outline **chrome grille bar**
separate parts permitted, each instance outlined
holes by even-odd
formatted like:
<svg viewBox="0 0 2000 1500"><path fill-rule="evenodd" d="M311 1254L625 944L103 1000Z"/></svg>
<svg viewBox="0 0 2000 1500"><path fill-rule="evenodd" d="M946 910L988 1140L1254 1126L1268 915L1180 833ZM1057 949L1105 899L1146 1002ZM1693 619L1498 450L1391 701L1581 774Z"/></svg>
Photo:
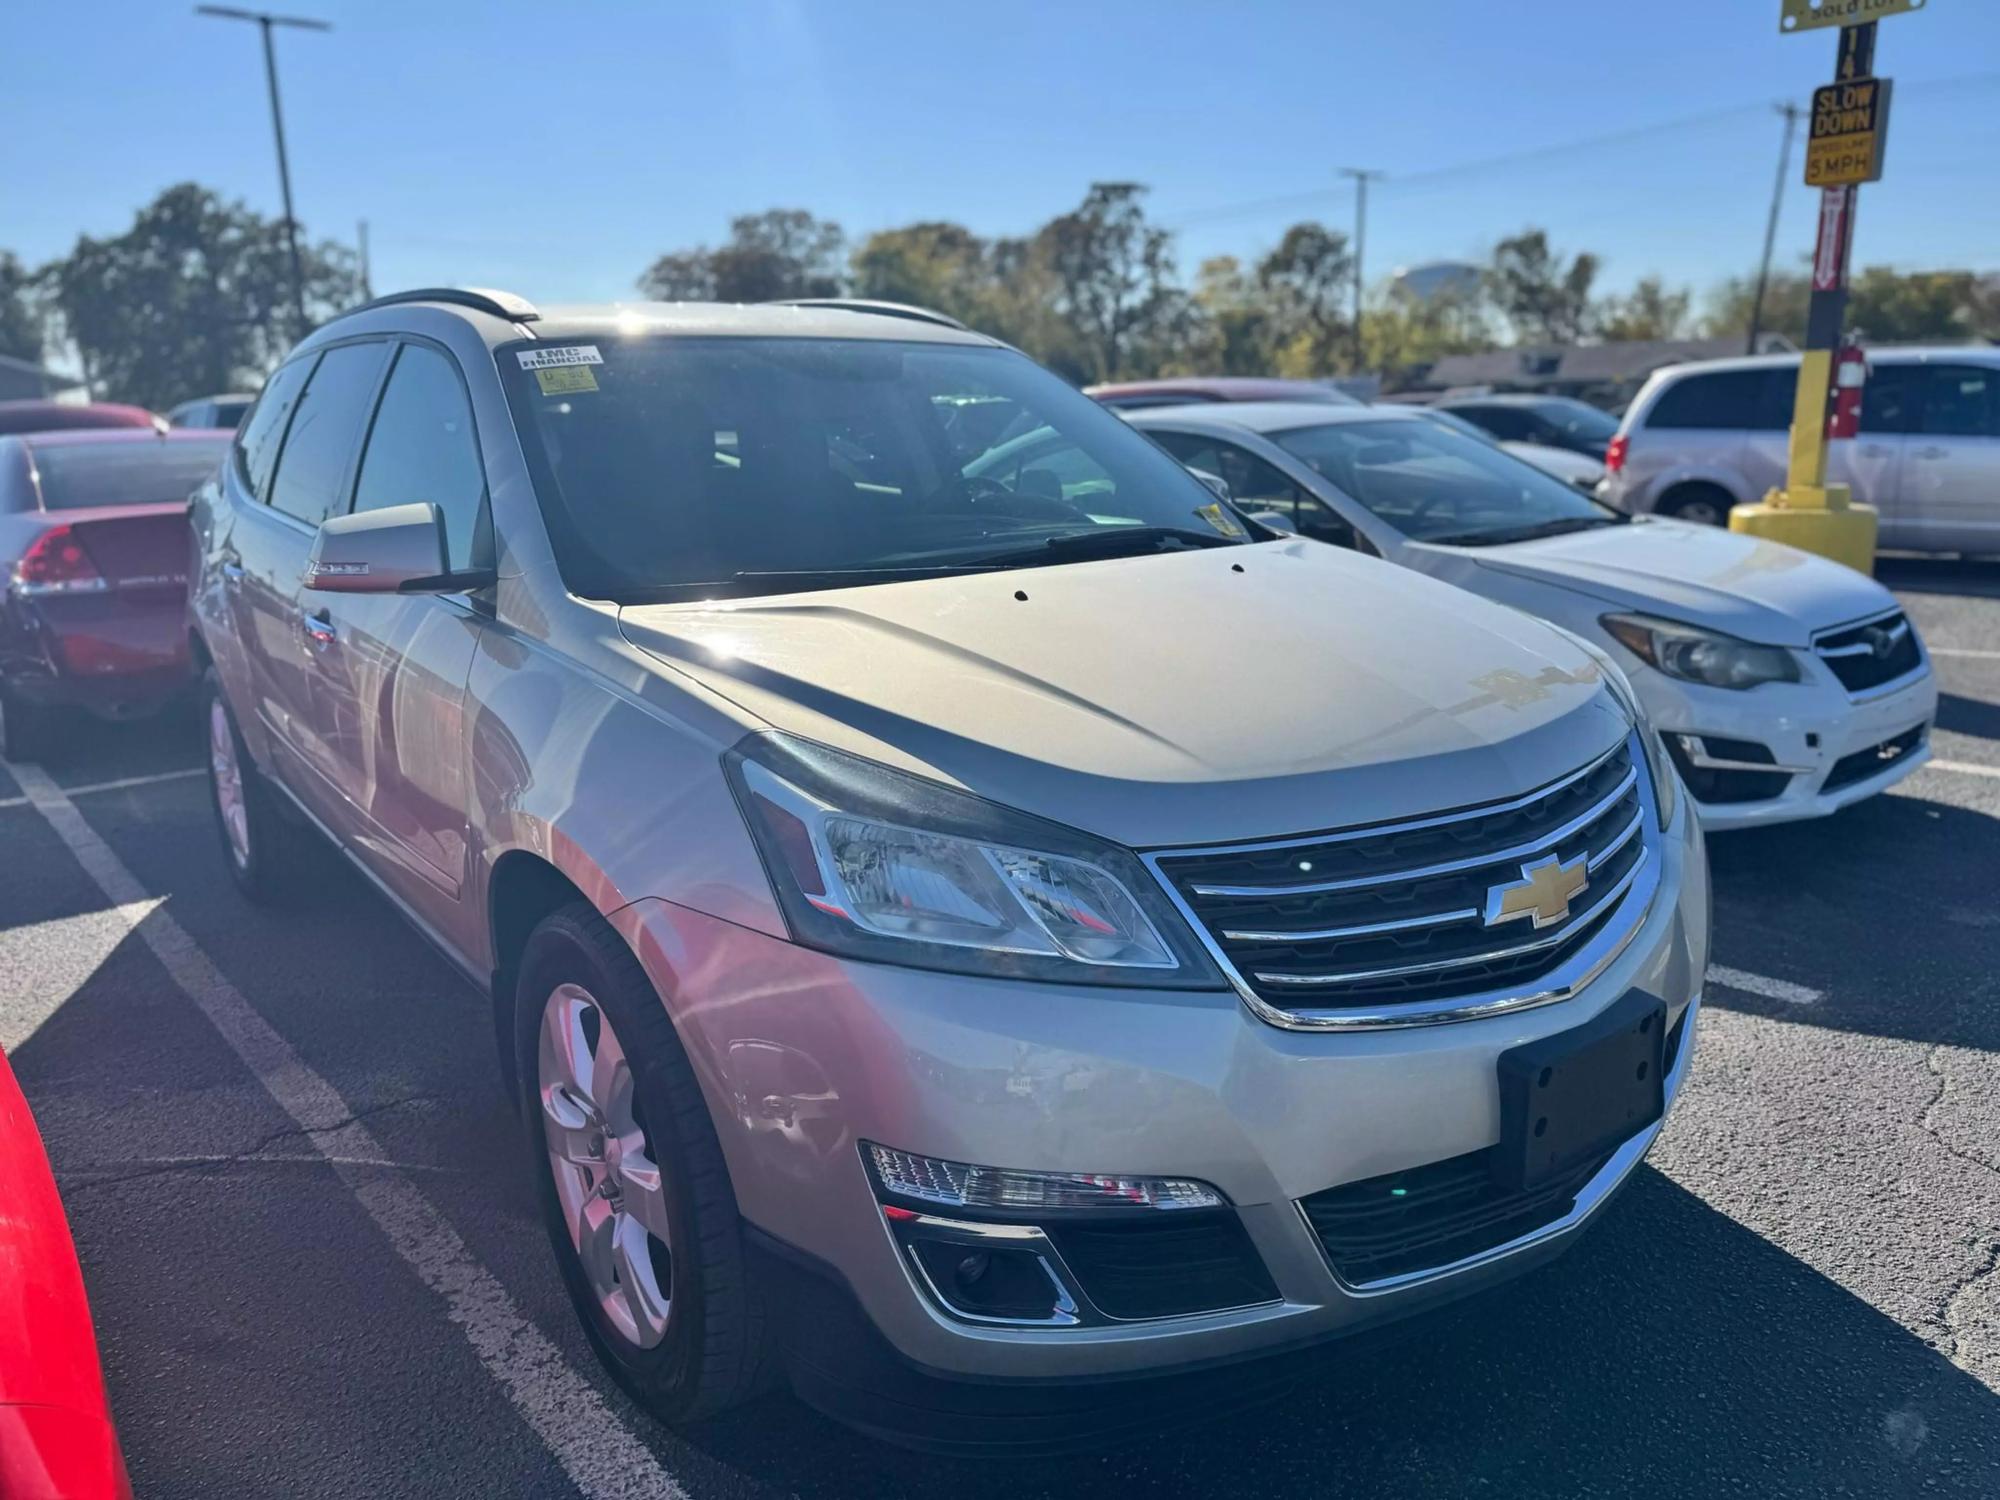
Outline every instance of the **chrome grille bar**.
<svg viewBox="0 0 2000 1500"><path fill-rule="evenodd" d="M1227 940L1256 943L1314 942L1334 940L1441 926L1463 921L1477 920L1481 914L1475 907L1453 911L1375 923L1308 931L1246 931L1226 930L1220 935Z"/></svg>

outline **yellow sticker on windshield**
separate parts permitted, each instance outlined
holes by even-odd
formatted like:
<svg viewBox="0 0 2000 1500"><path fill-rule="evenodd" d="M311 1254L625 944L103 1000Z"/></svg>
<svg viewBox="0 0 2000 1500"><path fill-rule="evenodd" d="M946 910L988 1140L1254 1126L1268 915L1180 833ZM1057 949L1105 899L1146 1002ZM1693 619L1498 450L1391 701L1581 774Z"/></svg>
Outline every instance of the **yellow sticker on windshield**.
<svg viewBox="0 0 2000 1500"><path fill-rule="evenodd" d="M536 368L535 373L542 394L551 396L595 391L599 389L590 365L574 365Z"/></svg>
<svg viewBox="0 0 2000 1500"><path fill-rule="evenodd" d="M1247 533L1234 516L1224 505L1218 502L1198 509L1196 514L1206 521L1218 532L1227 537L1241 538Z"/></svg>

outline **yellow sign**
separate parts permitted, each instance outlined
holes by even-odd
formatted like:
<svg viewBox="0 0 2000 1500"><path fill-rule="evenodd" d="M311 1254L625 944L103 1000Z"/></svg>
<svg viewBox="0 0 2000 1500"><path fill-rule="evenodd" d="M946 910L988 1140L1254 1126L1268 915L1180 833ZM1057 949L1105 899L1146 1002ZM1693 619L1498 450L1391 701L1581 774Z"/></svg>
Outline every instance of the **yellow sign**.
<svg viewBox="0 0 2000 1500"><path fill-rule="evenodd" d="M1851 27L1895 15L1910 13L1924 8L1927 0L1782 0L1780 32L1788 33L1832 27Z"/></svg>
<svg viewBox="0 0 2000 1500"><path fill-rule="evenodd" d="M1882 174L1882 146L1887 134L1890 81L1864 77L1815 89L1806 161L1806 185L1813 187L1840 187L1878 180Z"/></svg>

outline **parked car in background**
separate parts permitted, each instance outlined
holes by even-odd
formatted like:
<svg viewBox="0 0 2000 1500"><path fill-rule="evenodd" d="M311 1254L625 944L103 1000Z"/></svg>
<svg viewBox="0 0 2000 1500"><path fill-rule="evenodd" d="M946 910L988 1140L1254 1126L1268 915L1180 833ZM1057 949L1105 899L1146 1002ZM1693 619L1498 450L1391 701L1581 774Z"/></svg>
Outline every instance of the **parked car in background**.
<svg viewBox="0 0 2000 1500"><path fill-rule="evenodd" d="M1441 424L1472 438L1494 444L1516 457L1593 495L1606 474L1602 462L1573 451L1536 442L1502 440L1453 411L1433 406L1399 405L1391 409L1409 412L1424 419Z"/></svg>
<svg viewBox="0 0 2000 1500"><path fill-rule="evenodd" d="M228 394L207 397L178 404L167 412L169 426L205 429L235 430L256 400L255 394Z"/></svg>
<svg viewBox="0 0 2000 1500"><path fill-rule="evenodd" d="M36 1124L5 1056L0 1056L0 1243L0 1463L0 1495L12 1500L131 1500L131 1492L107 1400L85 1287L68 1224Z"/></svg>
<svg viewBox="0 0 2000 1500"><path fill-rule="evenodd" d="M1925 761L1938 690L1916 630L1885 588L1855 571L1790 547L1704 527L1654 519L1640 525L1493 447L1440 427L1407 408L1331 410L1312 405L1159 409L1130 418L1185 463L1225 479L1240 510L1274 514L1303 535L1372 553L1562 625L1610 654L1626 671L1712 830L1820 816L1887 788Z"/></svg>
<svg viewBox="0 0 2000 1500"><path fill-rule="evenodd" d="M1870 350L1859 437L1829 444L1830 477L1879 510L1880 546L1919 551L2000 553L2000 348L1965 348ZM1602 499L1631 514L1650 512L1721 525L1734 505L1756 501L1784 483L1800 358L1794 354L1675 366L1655 374L1635 397L1612 444Z"/></svg>
<svg viewBox="0 0 2000 1500"><path fill-rule="evenodd" d="M189 493L215 470L229 448L225 434L88 429L0 439L0 754L28 760L49 753L63 713L79 709L102 717L127 718L155 711L189 683L185 618L188 557L187 509Z"/></svg>
<svg viewBox="0 0 2000 1500"><path fill-rule="evenodd" d="M506 294L430 291L374 303L325 323L277 371L191 515L199 564L193 590L221 856L247 896L272 898L298 867L287 846L310 820L488 992L550 1246L584 1330L612 1377L664 1419L690 1421L754 1394L771 1368L836 1416L907 1443L1026 1451L1160 1411L1146 1375L1186 1372L1206 1406L1245 1399L1247 1358L1415 1313L1553 1258L1639 1164L1688 1071L1709 944L1705 847L1672 767L1605 656L1517 611L1297 537L1261 541L1153 442L1017 352L944 321L851 308L630 304L547 313Z"/></svg>
<svg viewBox="0 0 2000 1500"><path fill-rule="evenodd" d="M30 400L0 401L0 436L85 429L118 428L158 429L163 420L141 407L106 403L79 404L36 399Z"/></svg>
<svg viewBox="0 0 2000 1500"><path fill-rule="evenodd" d="M1469 420L1502 441L1531 443L1576 453L1602 463L1619 421L1598 407L1571 397L1518 394L1501 394L1475 397L1449 397L1432 404L1433 409L1449 412Z"/></svg>
<svg viewBox="0 0 2000 1500"><path fill-rule="evenodd" d="M1355 398L1330 386L1311 381L1258 377L1186 377L1103 384L1084 388L1085 393L1101 404L1120 410L1137 410L1155 406L1207 402L1270 401L1299 401L1348 406L1363 405Z"/></svg>

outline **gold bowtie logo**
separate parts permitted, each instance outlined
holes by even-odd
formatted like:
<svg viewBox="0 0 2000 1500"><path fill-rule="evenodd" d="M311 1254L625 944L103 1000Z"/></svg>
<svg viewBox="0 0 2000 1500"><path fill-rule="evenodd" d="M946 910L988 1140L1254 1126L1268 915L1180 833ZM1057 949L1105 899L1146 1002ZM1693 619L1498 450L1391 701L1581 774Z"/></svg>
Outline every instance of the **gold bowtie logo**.
<svg viewBox="0 0 2000 1500"><path fill-rule="evenodd" d="M1528 916L1537 930L1565 921L1570 914L1572 900L1588 889L1587 856L1581 855L1567 865L1561 863L1554 853L1541 860L1521 866L1522 879L1489 888L1483 919L1489 927Z"/></svg>

